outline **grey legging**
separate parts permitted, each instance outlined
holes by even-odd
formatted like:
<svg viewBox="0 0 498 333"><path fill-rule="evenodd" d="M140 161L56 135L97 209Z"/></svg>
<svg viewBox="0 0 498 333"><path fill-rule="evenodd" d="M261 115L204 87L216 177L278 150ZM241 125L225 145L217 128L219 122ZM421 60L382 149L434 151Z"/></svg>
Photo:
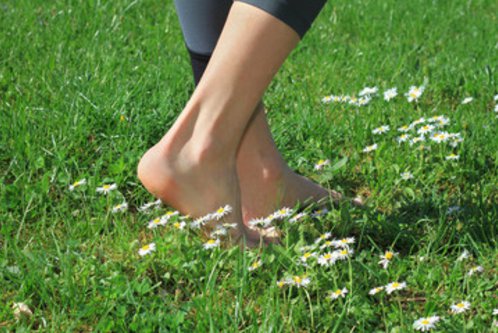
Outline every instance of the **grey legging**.
<svg viewBox="0 0 498 333"><path fill-rule="evenodd" d="M228 15L229 10L233 2L232 0L175 0L175 4L183 33L185 43L190 55L196 84L198 83L206 67L210 57L214 49ZM236 0L255 6L265 11L288 25L298 33L301 38L303 37L322 8L326 0Z"/></svg>

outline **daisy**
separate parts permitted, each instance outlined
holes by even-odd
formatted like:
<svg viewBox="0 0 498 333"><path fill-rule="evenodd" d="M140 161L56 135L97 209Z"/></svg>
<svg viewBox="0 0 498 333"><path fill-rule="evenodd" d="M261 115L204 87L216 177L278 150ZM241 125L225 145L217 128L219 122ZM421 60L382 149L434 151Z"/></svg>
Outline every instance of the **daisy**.
<svg viewBox="0 0 498 333"><path fill-rule="evenodd" d="M398 255L398 252L386 251L385 252L384 254L380 256L381 260L378 263L383 266L384 269L387 269L388 266L394 257Z"/></svg>
<svg viewBox="0 0 498 333"><path fill-rule="evenodd" d="M459 159L459 155L457 155L453 153L445 157L446 160L457 160Z"/></svg>
<svg viewBox="0 0 498 333"><path fill-rule="evenodd" d="M183 230L185 228L186 224L186 222L182 221L180 222L175 222L173 225L176 229L181 230Z"/></svg>
<svg viewBox="0 0 498 333"><path fill-rule="evenodd" d="M410 135L405 133L406 134L403 134L397 138L398 143L400 143L408 141L410 137Z"/></svg>
<svg viewBox="0 0 498 333"><path fill-rule="evenodd" d="M498 307L497 309L493 309L492 315L493 314L494 315L498 315Z"/></svg>
<svg viewBox="0 0 498 333"><path fill-rule="evenodd" d="M162 219L164 218L157 217L150 221L149 222L147 227L149 228L147 229L153 229L159 226L165 225L167 221L168 220Z"/></svg>
<svg viewBox="0 0 498 333"><path fill-rule="evenodd" d="M422 135L430 132L434 130L435 128L435 126L428 124L423 126L417 130L417 133Z"/></svg>
<svg viewBox="0 0 498 333"><path fill-rule="evenodd" d="M306 263L309 258L316 256L317 255L313 252L306 252L300 257L300 261L304 263Z"/></svg>
<svg viewBox="0 0 498 333"><path fill-rule="evenodd" d="M425 141L425 137L423 135L419 135L421 136L415 137L414 138L410 140L410 145L411 145L421 142Z"/></svg>
<svg viewBox="0 0 498 333"><path fill-rule="evenodd" d="M293 276L292 279L289 280L288 283L294 285L298 287L306 287L311 282L309 278L305 275L301 276Z"/></svg>
<svg viewBox="0 0 498 333"><path fill-rule="evenodd" d="M340 103L341 102L347 102L352 99L351 98L351 97L347 95L343 95L339 96Z"/></svg>
<svg viewBox="0 0 498 333"><path fill-rule="evenodd" d="M232 212L232 208L230 205L226 205L223 207L218 208L215 212L211 214L211 217L217 220L219 220L226 216L230 213Z"/></svg>
<svg viewBox="0 0 498 333"><path fill-rule="evenodd" d="M262 261L260 260L258 260L254 262L249 266L248 270L250 271L253 271L262 266Z"/></svg>
<svg viewBox="0 0 498 333"><path fill-rule="evenodd" d="M298 221L308 215L306 214L308 213L302 212L300 213L299 213L292 217L289 221L289 223L294 223Z"/></svg>
<svg viewBox="0 0 498 333"><path fill-rule="evenodd" d="M216 239L210 239L205 243L203 245L204 249L208 250L211 249L215 248L220 246L220 241L217 237Z"/></svg>
<svg viewBox="0 0 498 333"><path fill-rule="evenodd" d="M128 208L128 204L125 202L122 203L117 205L112 208L112 213L115 213L124 211Z"/></svg>
<svg viewBox="0 0 498 333"><path fill-rule="evenodd" d="M461 302L453 304L452 304L450 308L452 313L455 314L459 314L464 312L470 309L470 303L467 301L461 301Z"/></svg>
<svg viewBox="0 0 498 333"><path fill-rule="evenodd" d="M472 97L466 97L466 98L462 100L461 104L464 105L472 102L474 98Z"/></svg>
<svg viewBox="0 0 498 333"><path fill-rule="evenodd" d="M369 291L369 295L374 295L380 292L380 291L384 290L384 287L382 286L373 288Z"/></svg>
<svg viewBox="0 0 498 333"><path fill-rule="evenodd" d="M415 321L413 325L414 329L417 330L424 332L432 329L435 328L435 324L440 320L440 317L436 316L430 316L432 317L427 317L421 318Z"/></svg>
<svg viewBox="0 0 498 333"><path fill-rule="evenodd" d="M425 87L423 86L415 87L417 86L411 86L406 94L408 102L418 101L418 99L422 94L424 91Z"/></svg>
<svg viewBox="0 0 498 333"><path fill-rule="evenodd" d="M494 101L498 101L498 94L494 96Z"/></svg>
<svg viewBox="0 0 498 333"><path fill-rule="evenodd" d="M323 102L321 103L328 103L333 102L336 97L337 96L331 95L323 97L321 101Z"/></svg>
<svg viewBox="0 0 498 333"><path fill-rule="evenodd" d="M170 219L174 216L180 215L178 211L168 211L164 214L163 214L162 218L168 220Z"/></svg>
<svg viewBox="0 0 498 333"><path fill-rule="evenodd" d="M449 124L449 122L450 122L448 118L444 117L440 117L440 118L436 123L437 126L439 127L443 127Z"/></svg>
<svg viewBox="0 0 498 333"><path fill-rule="evenodd" d="M446 132L439 132L431 135L430 138L431 140L437 143L440 143L446 141L450 138L450 135Z"/></svg>
<svg viewBox="0 0 498 333"><path fill-rule="evenodd" d="M101 187L99 187L95 190L99 193L107 194L111 191L117 189L117 185L114 183L112 184L106 184Z"/></svg>
<svg viewBox="0 0 498 333"><path fill-rule="evenodd" d="M334 253L327 253L320 256L319 256L317 261L319 265L324 266L329 266L334 264L335 262L335 258L333 254Z"/></svg>
<svg viewBox="0 0 498 333"><path fill-rule="evenodd" d="M353 237L347 237L349 238L344 238L339 240L335 240L332 242L335 247L338 248L348 248L351 243L352 245L355 241L355 238Z"/></svg>
<svg viewBox="0 0 498 333"><path fill-rule="evenodd" d="M288 217L292 215L292 209L285 207L283 208L282 208L273 213L275 219L283 219Z"/></svg>
<svg viewBox="0 0 498 333"><path fill-rule="evenodd" d="M249 226L254 227L258 227L265 228L269 226L272 221L271 219L263 218L255 218L253 219L252 219L248 222Z"/></svg>
<svg viewBox="0 0 498 333"><path fill-rule="evenodd" d="M393 293L392 292L406 288L406 282L400 282L402 283L396 282L392 282L385 286L386 292L389 294Z"/></svg>
<svg viewBox="0 0 498 333"><path fill-rule="evenodd" d="M348 292L348 289L346 288L342 288L344 289L336 289L336 290L331 292L329 296L329 298L333 299L334 300L339 298L340 297L344 298Z"/></svg>
<svg viewBox="0 0 498 333"><path fill-rule="evenodd" d="M412 127L413 127L420 124L425 122L426 121L424 117L422 117L414 121L409 125Z"/></svg>
<svg viewBox="0 0 498 333"><path fill-rule="evenodd" d="M328 240L324 242L320 247L321 251L322 250L326 248L329 248L334 245L333 241Z"/></svg>
<svg viewBox="0 0 498 333"><path fill-rule="evenodd" d="M397 130L401 132L407 132L412 129L412 126L408 125L404 125L400 127Z"/></svg>
<svg viewBox="0 0 498 333"><path fill-rule="evenodd" d="M324 160L322 159L320 160L315 164L314 169L317 170L322 170L325 166L330 164L330 161L328 159Z"/></svg>
<svg viewBox="0 0 498 333"><path fill-rule="evenodd" d="M361 97L364 96L376 94L378 92L378 88L376 87L366 87L360 91L358 95L359 96Z"/></svg>
<svg viewBox="0 0 498 333"><path fill-rule="evenodd" d="M413 174L411 172L407 171L405 172L404 172L400 174L401 178L401 179L406 181L414 178Z"/></svg>
<svg viewBox="0 0 498 333"><path fill-rule="evenodd" d="M383 93L385 101L389 101L395 97L396 97L398 93L397 92L397 88L392 88L387 90Z"/></svg>
<svg viewBox="0 0 498 333"><path fill-rule="evenodd" d="M371 101L371 97L368 95L366 96L364 96L359 98L357 103L355 104L358 106L362 106L366 105Z"/></svg>
<svg viewBox="0 0 498 333"><path fill-rule="evenodd" d="M315 244L316 244L324 240L326 240L330 238L332 236L330 232L327 232L321 235L315 240Z"/></svg>
<svg viewBox="0 0 498 333"><path fill-rule="evenodd" d="M356 96L351 96L349 99L348 103L351 105L357 105L358 102L358 98L354 97Z"/></svg>
<svg viewBox="0 0 498 333"><path fill-rule="evenodd" d="M214 230L210 233L210 235L212 238L216 238L222 236L226 236L228 233L227 229L225 227L218 225L217 225Z"/></svg>
<svg viewBox="0 0 498 333"><path fill-rule="evenodd" d="M138 253L140 256L144 256L156 250L156 246L155 243L151 243L146 245L145 245L139 249Z"/></svg>
<svg viewBox="0 0 498 333"><path fill-rule="evenodd" d="M150 202L146 203L139 208L137 209L142 212L147 210L152 207L156 207L160 205L161 204L161 200L157 199L159 200L153 201L155 202Z"/></svg>
<svg viewBox="0 0 498 333"><path fill-rule="evenodd" d="M196 219L190 223L190 227L193 229L198 229L210 220L211 218L210 214L207 214L207 215L200 217Z"/></svg>
<svg viewBox="0 0 498 333"><path fill-rule="evenodd" d="M481 266L475 266L473 267L468 271L467 276L471 276L475 274L476 273L482 273L484 270L485 269Z"/></svg>
<svg viewBox="0 0 498 333"><path fill-rule="evenodd" d="M363 149L363 152L368 153L377 149L378 147L378 145L377 144L373 144L373 145L368 146Z"/></svg>
<svg viewBox="0 0 498 333"><path fill-rule="evenodd" d="M379 127L372 130L373 135L374 134L382 134L387 132L388 130L389 132L390 127L388 125L384 125Z"/></svg>
<svg viewBox="0 0 498 333"><path fill-rule="evenodd" d="M314 211L311 215L311 216L316 218L319 217L326 215L329 211L328 209L324 208L323 209L319 209Z"/></svg>
<svg viewBox="0 0 498 333"><path fill-rule="evenodd" d="M471 257L471 256L468 250L465 249L456 260L458 261L462 261Z"/></svg>
<svg viewBox="0 0 498 333"><path fill-rule="evenodd" d="M281 288L287 284L287 281L285 280L279 280L276 282L278 287Z"/></svg>
<svg viewBox="0 0 498 333"><path fill-rule="evenodd" d="M69 186L69 191L73 191L75 188L86 184L86 179L82 179L80 180L79 180L70 185Z"/></svg>
<svg viewBox="0 0 498 333"><path fill-rule="evenodd" d="M498 112L498 103L496 106L495 104L494 112Z"/></svg>
<svg viewBox="0 0 498 333"><path fill-rule="evenodd" d="M344 260L348 258L353 252L354 251L349 249L345 248L341 250L337 250L333 252L333 257L334 255L335 260Z"/></svg>
<svg viewBox="0 0 498 333"><path fill-rule="evenodd" d="M451 142L450 143L450 147L451 145L454 149L455 148L457 147L459 143L463 142L463 138L456 137L458 138L453 138Z"/></svg>

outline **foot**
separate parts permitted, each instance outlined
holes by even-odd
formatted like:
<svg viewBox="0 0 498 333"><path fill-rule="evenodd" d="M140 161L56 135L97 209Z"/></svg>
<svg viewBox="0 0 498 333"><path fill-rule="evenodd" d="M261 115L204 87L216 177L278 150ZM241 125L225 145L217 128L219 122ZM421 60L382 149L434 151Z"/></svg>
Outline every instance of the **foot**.
<svg viewBox="0 0 498 333"><path fill-rule="evenodd" d="M193 218L200 217L215 211L221 206L230 205L233 211L219 223L237 223L238 227L231 230L231 241L242 243L245 238L246 246L253 247L260 245L261 234L244 226L242 222L240 203L240 196L237 176L235 166L223 160L217 160L203 157L195 151L188 142L180 148L166 135L161 141L146 152L138 165L138 177L146 189L166 204ZM212 223L207 225L206 233L214 227Z"/></svg>

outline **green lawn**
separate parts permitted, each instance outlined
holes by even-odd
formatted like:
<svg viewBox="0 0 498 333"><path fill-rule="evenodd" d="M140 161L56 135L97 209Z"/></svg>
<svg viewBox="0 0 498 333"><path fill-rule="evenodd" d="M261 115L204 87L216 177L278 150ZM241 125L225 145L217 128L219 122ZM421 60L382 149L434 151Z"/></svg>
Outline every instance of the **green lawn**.
<svg viewBox="0 0 498 333"><path fill-rule="evenodd" d="M498 140L495 96L498 92L498 2L492 0L452 1L330 0L306 36L287 60L264 97L274 137L288 163L300 173L347 194L369 197L366 209L342 205L319 217L307 216L295 224L286 219L273 223L285 233L282 246L242 251L237 248L204 250L203 240L195 230L175 228L172 220L163 227L149 230L146 223L167 211L168 207L142 212L137 209L153 199L139 183L135 170L140 156L166 132L182 109L193 89L191 69L172 1L71 1L11 0L0 2L0 331L107 332L412 332L417 318L439 315L434 332L498 332L494 310L498 307ZM328 231L334 239L355 237L348 257L329 266L320 266L317 257L328 249L315 248L305 267L300 260L303 248ZM399 128L424 117L425 121L409 130L412 140L423 125L436 115L450 122L437 130L459 133L462 143L437 143L427 137L423 143L398 142ZM341 102L322 103L322 98L331 95L357 95L365 87L379 87L379 93L364 107ZM407 283L402 290L369 295L370 289L396 281ZM311 281L305 288L290 283L279 288L277 281L306 274ZM416 102L408 102L405 94L412 85L426 87ZM25 303L33 313L16 320L12 304ZM386 270L377 262L387 249L397 253ZM461 301L470 301L470 310L453 315L450 306ZM96 192L97 187L115 182L119 188L106 196ZM139 247L154 241L157 251L142 257L138 255ZM382 92L396 86L399 94L387 103ZM347 288L345 298L329 299L331 290ZM125 212L112 213L112 207L126 200L129 207ZM84 178L87 183L70 192L68 185ZM391 128L386 134L373 134L373 130L385 124ZM331 160L321 171L313 168L320 159ZM248 267L260 258L262 266L251 271ZM408 171L414 178L402 180L401 173ZM468 273L474 266L482 266L482 272ZM375 143L378 148L368 153L362 151ZM456 260L466 249L470 258ZM469 104L460 103L467 97L474 97Z"/></svg>

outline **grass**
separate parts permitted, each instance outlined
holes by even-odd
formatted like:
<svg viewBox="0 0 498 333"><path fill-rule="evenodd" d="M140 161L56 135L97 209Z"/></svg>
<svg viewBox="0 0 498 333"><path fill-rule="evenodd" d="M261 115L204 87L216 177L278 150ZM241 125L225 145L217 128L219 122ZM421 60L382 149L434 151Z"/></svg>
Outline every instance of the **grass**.
<svg viewBox="0 0 498 333"><path fill-rule="evenodd" d="M415 319L436 314L442 317L435 332L493 332L492 309L497 308L498 148L494 95L498 93L497 1L487 0L463 1L329 1L307 35L290 56L264 96L275 141L290 165L301 173L351 195L369 196L369 206L365 211L344 205L317 219L308 218L297 224L279 223L286 235L281 246L242 252L238 248L206 251L195 232L177 230L170 225L151 232L145 224L164 210L141 213L136 208L153 199L139 184L134 171L141 154L159 139L176 118L194 88L189 65L173 4L159 1L20 1L4 1L0 6L0 245L0 330L21 332L33 330L67 332L106 331L219 332L410 332ZM464 141L455 148L431 143L429 151L396 142L396 128L420 118L442 114L451 120L447 132L460 132ZM328 230L336 237L355 236L354 256L329 268L299 266L300 248ZM357 94L364 86L397 87L400 95L389 103L378 97L365 107L320 102L326 94ZM277 287L276 282L290 274L306 274L312 279L308 288ZM369 289L395 281L406 281L408 288L391 294L368 295ZM408 103L402 94L411 86L426 83L426 90L417 103ZM312 167L320 158L346 162L343 167L316 172ZM27 303L34 315L17 321L12 310L13 302ZM389 248L400 253L385 271L378 263L379 255ZM449 314L450 305L461 300L471 301L471 311L458 315ZM106 182L117 182L120 191L102 197L94 189ZM141 259L136 253L141 245L154 241L158 251ZM112 215L109 208L125 199L130 205L128 212ZM344 287L350 291L344 299L328 300L329 291ZM88 183L69 193L68 184L85 177ZM388 124L392 129L384 135L373 135L371 129ZM250 273L247 267L259 257L264 265ZM375 141L379 148L368 155L361 150ZM473 265L482 265L483 273L466 276ZM400 172L411 171L415 179L402 182ZM466 248L473 257L462 261L455 260ZM444 160L453 151L461 156L457 162ZM475 98L471 104L460 104L467 95ZM447 213L452 206L462 207L457 213Z"/></svg>

